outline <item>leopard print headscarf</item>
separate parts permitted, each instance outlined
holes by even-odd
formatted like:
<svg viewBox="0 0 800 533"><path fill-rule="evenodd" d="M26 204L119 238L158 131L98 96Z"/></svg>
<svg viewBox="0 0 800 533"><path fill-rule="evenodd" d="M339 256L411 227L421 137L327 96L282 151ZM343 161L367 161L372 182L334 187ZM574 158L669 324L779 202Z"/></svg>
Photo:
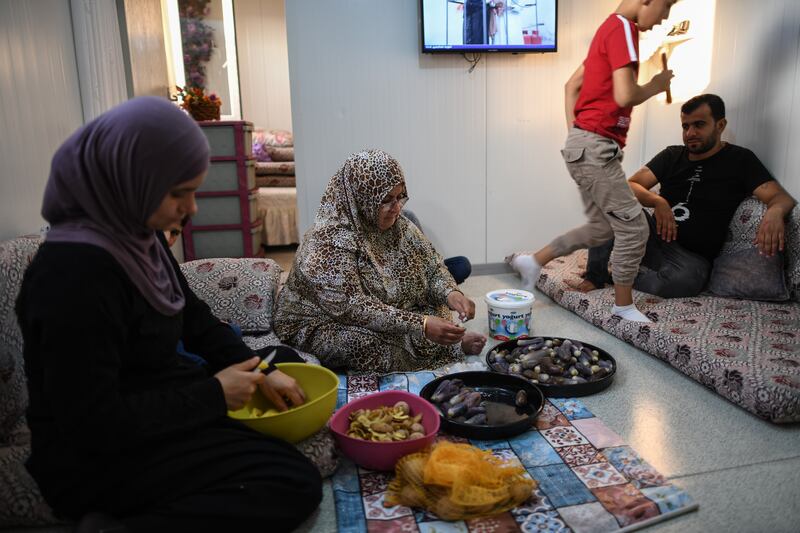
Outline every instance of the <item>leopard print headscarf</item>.
<svg viewBox="0 0 800 533"><path fill-rule="evenodd" d="M331 179L324 195L313 226L304 236L286 285L280 293L274 322L276 334L285 342L314 353L326 364L353 368L392 369L423 367L459 356L458 349L434 345L422 337L423 315L433 313L447 318L446 297L456 286L441 257L417 227L401 215L390 229L381 231L377 224L380 203L395 186L405 184L403 173L398 162L382 150L367 150L352 155Z"/></svg>
<svg viewBox="0 0 800 533"><path fill-rule="evenodd" d="M340 169L331 179L322 200L322 204L315 221L318 227L330 222L331 218L337 222L341 220L339 214L346 214L349 223L354 232L363 233L367 230L377 230L377 220L380 203L393 187L400 185L406 188L403 172L399 164L392 156L381 150L366 150L351 155Z"/></svg>
<svg viewBox="0 0 800 533"><path fill-rule="evenodd" d="M409 224L403 216L390 228L382 231L378 227L378 213L381 202L394 187L401 185L406 195L404 175L399 163L389 154L381 150L374 149L359 152L350 156L330 181L323 196L314 224L315 238L325 240L343 248L366 253L376 270L385 276L384 284L390 294L395 284L390 263L396 262L396 254L406 254L408 250L401 250L403 232Z"/></svg>

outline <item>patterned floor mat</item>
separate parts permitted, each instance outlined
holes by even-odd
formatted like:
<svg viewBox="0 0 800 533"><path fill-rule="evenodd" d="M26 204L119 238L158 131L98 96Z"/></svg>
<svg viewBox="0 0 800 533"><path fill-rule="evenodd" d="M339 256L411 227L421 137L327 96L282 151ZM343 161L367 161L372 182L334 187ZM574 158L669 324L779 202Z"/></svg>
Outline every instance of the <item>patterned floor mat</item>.
<svg viewBox="0 0 800 533"><path fill-rule="evenodd" d="M467 521L447 522L422 510L399 506L383 508L383 499L392 473L375 472L358 467L344 457L333 479L338 528L340 533L373 532L469 533L510 532L571 532L582 533L627 532L694 510L698 507L687 493L670 483L610 430L577 399L551 399L547 401L535 427L527 432L507 440L468 442L500 456L521 462L531 476L538 481L539 486L525 504L502 514ZM405 390L417 394L424 385L437 376L432 372L382 374L359 374L340 377L337 408L354 399L374 392L386 390ZM441 435L451 440L465 440Z"/></svg>

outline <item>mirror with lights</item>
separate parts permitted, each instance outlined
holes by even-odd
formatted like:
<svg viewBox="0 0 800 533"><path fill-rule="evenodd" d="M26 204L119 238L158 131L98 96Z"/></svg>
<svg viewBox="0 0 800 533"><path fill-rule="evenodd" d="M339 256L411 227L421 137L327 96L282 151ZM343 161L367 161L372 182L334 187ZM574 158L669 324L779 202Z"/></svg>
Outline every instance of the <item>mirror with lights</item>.
<svg viewBox="0 0 800 533"><path fill-rule="evenodd" d="M167 28L169 60L173 86L203 89L204 93L217 95L221 101L220 114L221 120L241 120L241 111L233 5L232 0L165 0L165 16Z"/></svg>

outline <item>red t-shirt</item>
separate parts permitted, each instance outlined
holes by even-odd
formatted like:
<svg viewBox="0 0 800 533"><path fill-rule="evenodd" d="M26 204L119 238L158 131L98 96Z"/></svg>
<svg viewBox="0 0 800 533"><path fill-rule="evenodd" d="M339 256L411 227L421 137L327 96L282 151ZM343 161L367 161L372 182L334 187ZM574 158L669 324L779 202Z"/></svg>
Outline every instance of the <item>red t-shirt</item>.
<svg viewBox="0 0 800 533"><path fill-rule="evenodd" d="M620 146L624 147L629 126L632 107L620 108L616 103L613 96L613 71L631 64L638 75L639 58L638 45L638 29L634 23L617 14L611 14L597 31L591 43L587 57L584 62L584 75L582 87L575 108L575 125L584 130L593 132L616 141Z"/></svg>

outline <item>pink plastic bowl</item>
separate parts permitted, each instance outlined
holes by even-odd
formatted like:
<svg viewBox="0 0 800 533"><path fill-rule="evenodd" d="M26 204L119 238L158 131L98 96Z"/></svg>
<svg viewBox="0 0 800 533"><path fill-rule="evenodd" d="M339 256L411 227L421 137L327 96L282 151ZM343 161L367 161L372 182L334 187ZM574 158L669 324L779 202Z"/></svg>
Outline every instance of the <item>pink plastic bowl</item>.
<svg viewBox="0 0 800 533"><path fill-rule="evenodd" d="M385 471L393 470L396 463L401 457L421 450L433 444L440 425L439 413L434 406L419 396L403 391L384 391L365 396L352 401L340 408L331 418L330 427L339 446L343 453L357 464L367 469ZM400 400L407 402L411 416L422 413L421 423L425 429L425 437L408 441L382 442L365 441L347 436L349 425L349 414L356 409L373 409L384 406L392 406Z"/></svg>

